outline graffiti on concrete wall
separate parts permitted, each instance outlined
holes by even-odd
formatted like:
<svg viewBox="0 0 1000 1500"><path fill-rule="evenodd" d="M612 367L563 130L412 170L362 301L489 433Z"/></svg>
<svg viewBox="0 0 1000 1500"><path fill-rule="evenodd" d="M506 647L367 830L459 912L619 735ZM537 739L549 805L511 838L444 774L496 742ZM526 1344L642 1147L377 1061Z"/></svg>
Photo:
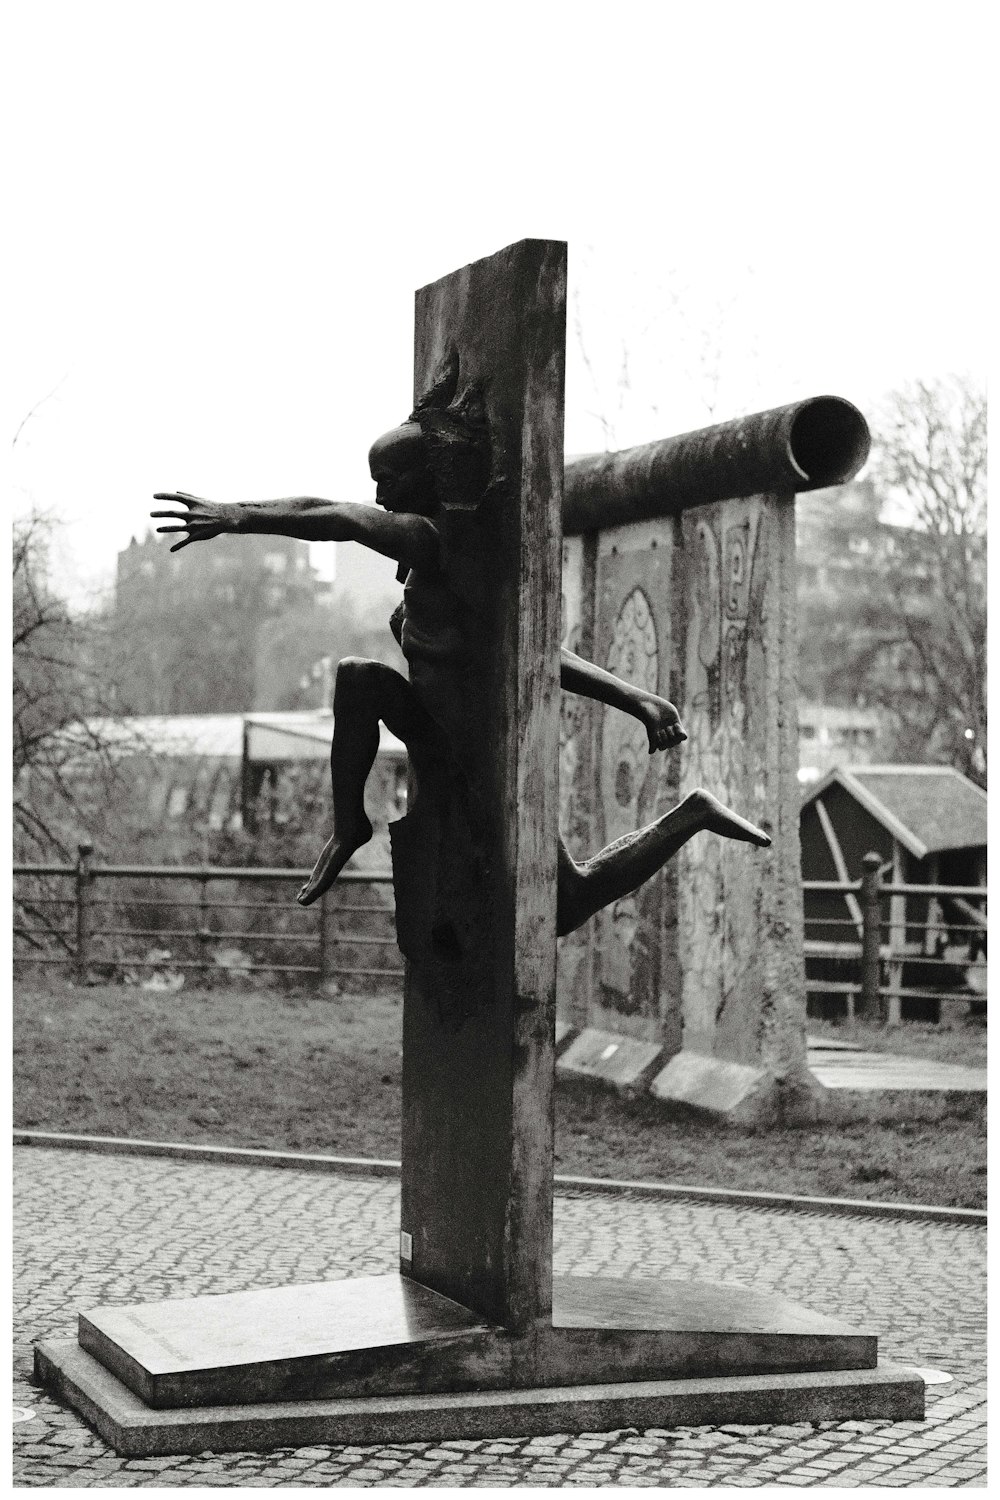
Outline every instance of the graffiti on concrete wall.
<svg viewBox="0 0 1000 1500"><path fill-rule="evenodd" d="M609 842L632 832L640 826L639 803L649 767L648 741L643 724L625 714L604 715L601 754L601 793L605 816L605 837ZM636 687L656 694L659 684L659 645L650 603L642 589L637 587L630 592L621 605L614 624L611 645L604 664L609 672Z"/></svg>
<svg viewBox="0 0 1000 1500"><path fill-rule="evenodd" d="M672 530L661 521L610 529L600 534L596 564L594 659L617 676L637 686L671 696L671 602ZM679 1004L679 995L665 992L665 924L672 919L672 872L666 872L598 916L596 927L595 997L604 1025L642 1035L661 1035L663 1011ZM597 844L605 844L635 830L672 806L676 800L677 757L649 755L646 734L636 720L610 709L598 709L593 718Z"/></svg>
<svg viewBox="0 0 1000 1500"><path fill-rule="evenodd" d="M761 496L696 506L677 519L633 523L566 540L563 566L564 640L601 665L678 703L689 738L674 754L650 757L628 718L564 695L560 751L562 827L577 859L660 815L699 784L780 838L748 868L746 850L713 836L699 836L654 880L589 923L584 942L575 933L560 944L559 1013L563 1019L662 1041L668 1055L682 1047L740 1061L782 1062L782 1051L799 1047L802 975L797 846L796 717L794 669L794 508L789 497Z"/></svg>
<svg viewBox="0 0 1000 1500"><path fill-rule="evenodd" d="M721 502L685 517L687 624L685 701L681 713L690 736L682 767L682 791L704 784L751 819L763 822L768 812L762 771L765 746L757 743L757 728L767 715L753 714L754 694L767 690L750 664L761 659L751 647L762 631L763 588L751 588L759 578L766 545L758 558L763 502L752 499ZM752 980L759 920L753 909L760 892L759 882L746 880L745 864L725 840L693 839L680 856L678 895L679 937L685 972L684 1001L685 1046L718 1052L732 1015L746 1016L752 1008L732 1004Z"/></svg>
<svg viewBox="0 0 1000 1500"><path fill-rule="evenodd" d="M606 711L603 716L600 768L600 788L606 841L611 842L632 832L646 821L639 810L651 771L647 737L643 725L625 715ZM601 972L602 985L613 992L615 1007L629 1014L640 1008L641 989L633 989L636 968L649 957L642 952L649 940L648 928L641 920L641 890L615 901L605 922ZM619 608L604 666L617 677L647 691L658 692L660 677L658 637L649 599L641 587L632 588Z"/></svg>

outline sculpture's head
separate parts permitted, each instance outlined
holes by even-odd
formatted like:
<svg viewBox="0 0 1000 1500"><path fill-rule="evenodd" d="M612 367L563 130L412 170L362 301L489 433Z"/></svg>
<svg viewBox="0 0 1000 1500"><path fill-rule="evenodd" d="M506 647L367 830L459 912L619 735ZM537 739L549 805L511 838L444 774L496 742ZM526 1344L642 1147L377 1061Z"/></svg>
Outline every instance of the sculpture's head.
<svg viewBox="0 0 1000 1500"><path fill-rule="evenodd" d="M430 515L437 509L437 504L427 442L419 425L414 421L408 421L379 437L369 450L369 464L371 475L376 484L376 502L388 511Z"/></svg>
<svg viewBox="0 0 1000 1500"><path fill-rule="evenodd" d="M482 392L478 385L469 386L458 395L458 353L451 351L443 360L428 391L421 397L406 422L377 439L369 453L370 472L377 485L376 501L388 511L433 515L440 509L476 510L489 486L491 470L491 442Z"/></svg>

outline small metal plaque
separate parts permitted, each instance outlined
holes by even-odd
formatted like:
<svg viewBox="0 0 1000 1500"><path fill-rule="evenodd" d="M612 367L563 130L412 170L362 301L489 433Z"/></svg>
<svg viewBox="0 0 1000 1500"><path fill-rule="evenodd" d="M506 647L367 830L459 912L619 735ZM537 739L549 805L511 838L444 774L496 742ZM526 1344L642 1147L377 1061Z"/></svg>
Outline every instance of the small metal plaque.
<svg viewBox="0 0 1000 1500"><path fill-rule="evenodd" d="M401 1231L400 1236L400 1255L401 1259L408 1262L412 1262L412 1236L409 1232Z"/></svg>

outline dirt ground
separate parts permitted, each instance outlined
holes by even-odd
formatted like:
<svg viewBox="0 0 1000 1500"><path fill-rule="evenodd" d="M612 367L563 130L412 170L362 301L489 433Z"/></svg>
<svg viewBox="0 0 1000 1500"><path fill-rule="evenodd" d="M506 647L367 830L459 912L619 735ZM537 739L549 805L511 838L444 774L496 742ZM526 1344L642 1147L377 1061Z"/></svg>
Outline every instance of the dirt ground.
<svg viewBox="0 0 1000 1500"><path fill-rule="evenodd" d="M119 985L76 987L58 982L14 986L14 1081L15 1127L399 1159L401 1001L390 997L328 999L314 994L219 988L167 994ZM934 1123L898 1122L747 1130L699 1120L646 1098L625 1102L611 1095L560 1087L557 1091L555 1148L557 1172L806 1194L985 1208L986 1173L985 1102L973 1097ZM979 1028L900 1027L892 1034L809 1025L811 1034L824 1032L871 1047L980 1065L985 1058L985 1032Z"/></svg>

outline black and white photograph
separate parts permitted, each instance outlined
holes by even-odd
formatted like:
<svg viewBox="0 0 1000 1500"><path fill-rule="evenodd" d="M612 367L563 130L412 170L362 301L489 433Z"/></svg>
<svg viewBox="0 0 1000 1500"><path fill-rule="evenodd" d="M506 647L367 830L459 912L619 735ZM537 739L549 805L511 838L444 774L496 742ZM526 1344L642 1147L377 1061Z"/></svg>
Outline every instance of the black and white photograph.
<svg viewBox="0 0 1000 1500"><path fill-rule="evenodd" d="M329 0L14 0L3 24L10 202L5 411L12 498L12 1482L16 1488L287 1489L985 1488L987 1133L987 380L993 271L990 27L984 4L623 1L619 6L336 4Z"/></svg>

